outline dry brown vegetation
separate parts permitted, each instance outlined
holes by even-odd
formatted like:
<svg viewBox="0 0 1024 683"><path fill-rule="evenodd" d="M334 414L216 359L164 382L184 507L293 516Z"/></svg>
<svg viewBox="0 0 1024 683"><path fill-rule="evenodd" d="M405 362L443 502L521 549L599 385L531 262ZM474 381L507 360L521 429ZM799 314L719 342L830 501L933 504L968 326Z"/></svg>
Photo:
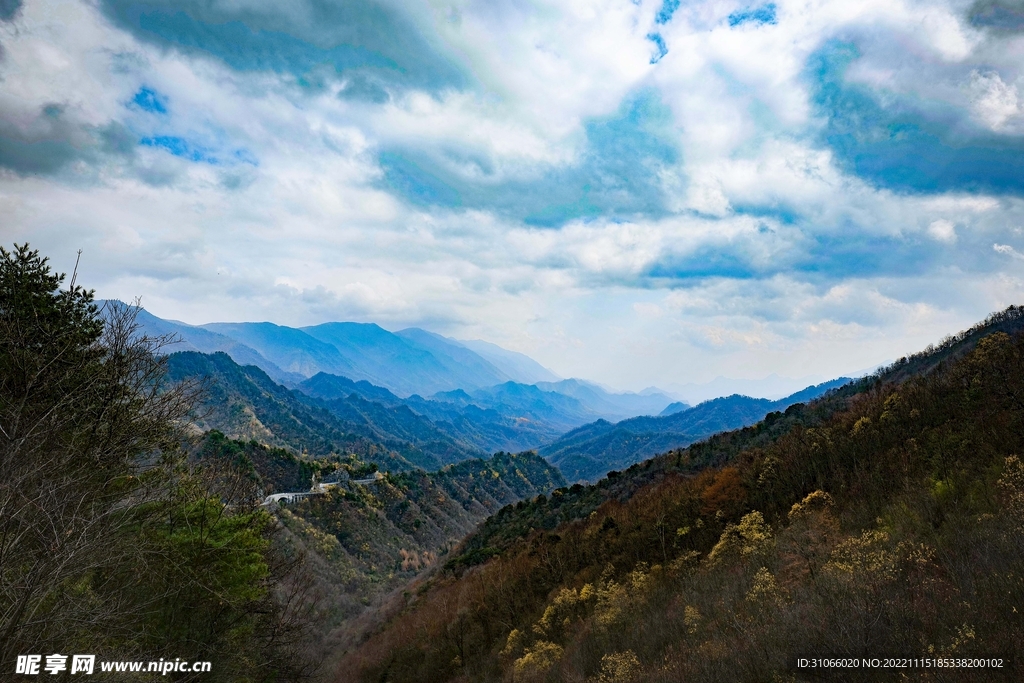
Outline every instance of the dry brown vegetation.
<svg viewBox="0 0 1024 683"><path fill-rule="evenodd" d="M337 638L348 639L349 621L369 607L376 608L387 593L403 587L419 573L429 568L485 517L506 504L564 483L557 471L533 452L518 454L499 453L487 460L473 458L432 473L421 472L390 473L371 485L344 483L323 496L316 496L278 510L292 556L307 556L324 596L323 627Z"/></svg>
<svg viewBox="0 0 1024 683"><path fill-rule="evenodd" d="M984 338L971 353L939 363L928 375L865 385L860 393L835 396L790 417L785 433L769 441L733 436L662 457L618 476L620 483L604 484L599 506L592 491L560 491L550 498L502 511L490 524L472 559L452 563L405 603L385 627L346 657L336 675L338 681L736 681L815 680L793 668L797 656L1002 657L1008 668L978 672L933 669L910 673L910 680L1019 680L1023 671L1015 653L1024 631L1024 422L1024 337L999 333ZM827 680L900 680L896 673L848 671ZM694 473L693 462L726 458L726 465ZM502 535L500 525L517 531Z"/></svg>

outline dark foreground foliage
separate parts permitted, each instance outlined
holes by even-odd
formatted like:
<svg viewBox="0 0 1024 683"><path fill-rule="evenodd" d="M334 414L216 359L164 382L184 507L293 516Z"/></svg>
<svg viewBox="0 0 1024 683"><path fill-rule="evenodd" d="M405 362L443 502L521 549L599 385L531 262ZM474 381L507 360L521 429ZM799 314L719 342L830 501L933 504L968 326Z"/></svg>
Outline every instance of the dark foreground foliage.
<svg viewBox="0 0 1024 683"><path fill-rule="evenodd" d="M1018 646L1024 636L1024 433L1024 336L997 332L984 337L976 330L939 346L943 357L916 356L873 378L817 402L772 415L757 426L717 437L631 468L592 487L574 487L503 510L464 546L464 551L416 595L405 596L385 627L347 657L336 675L339 681L585 681L1022 680L1024 665ZM998 657L1006 662L1002 670L931 669L900 673L860 670L815 677L794 668L797 657L888 657ZM921 373L905 372L916 363Z"/></svg>
<svg viewBox="0 0 1024 683"><path fill-rule="evenodd" d="M183 457L187 421L202 387L190 382L167 384L160 340L139 336L134 307L114 306L100 313L90 293L73 283L62 291L63 275L52 273L45 260L25 245L10 252L0 248L0 662L5 680L13 674L17 654L95 653L99 660L205 660L213 663L212 672L194 675L205 681L278 681L303 679L313 670L301 653L307 601L294 566L274 551L277 524L271 516L248 503L247 482L229 469L188 468ZM191 674L169 675L170 680L190 680Z"/></svg>

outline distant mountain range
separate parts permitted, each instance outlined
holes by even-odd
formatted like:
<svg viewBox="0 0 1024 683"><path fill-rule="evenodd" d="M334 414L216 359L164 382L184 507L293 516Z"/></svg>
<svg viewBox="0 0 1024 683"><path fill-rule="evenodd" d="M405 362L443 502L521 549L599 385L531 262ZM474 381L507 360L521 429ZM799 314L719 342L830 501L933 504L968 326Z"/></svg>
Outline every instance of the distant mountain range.
<svg viewBox="0 0 1024 683"><path fill-rule="evenodd" d="M558 376L529 357L523 354L510 351L491 343L479 340L460 340L459 343L480 355L504 372L511 378L524 383L530 383L559 380Z"/></svg>
<svg viewBox="0 0 1024 683"><path fill-rule="evenodd" d="M534 405L526 419L539 421L538 430L551 438L566 430L600 418L616 421L638 415L657 414L674 399L653 389L638 393L615 393L579 379L562 380L528 356L482 341L459 341L414 327L392 333L372 323L335 322L297 329L270 323L213 323L197 326L159 318L142 309L138 317L142 332L155 336L170 335L178 341L166 351L224 352L241 365L256 365L276 382L295 389L320 372L357 382L366 382L400 397L418 401L425 397L462 404L465 398L457 394L441 395L447 392L469 392L472 402L482 408Z"/></svg>
<svg viewBox="0 0 1024 683"><path fill-rule="evenodd" d="M350 451L387 469L434 468L499 451L519 452L536 449L571 481L594 481L608 472L721 432L756 423L769 413L814 398L850 380L843 378L812 386L775 401L736 394L691 406L650 388L640 393L611 393L596 384L577 379L551 380L552 373L527 357L481 341L462 343L415 327L392 333L370 323L330 323L299 329L267 323L215 323L199 326L164 320L140 310L139 320L147 334L175 336L180 342L168 349L190 349L171 355L172 377L199 376L211 378L212 395L198 427L219 429L230 436L322 454Z"/></svg>
<svg viewBox="0 0 1024 683"><path fill-rule="evenodd" d="M557 378L554 374L528 357L484 342L460 342L413 327L393 334L375 324L336 322L298 329L266 322L252 323L213 323L197 326L159 318L142 309L138 318L144 332L151 335L173 335L178 341L169 351L225 352L239 363L256 365L277 382L295 384L322 372L370 382L402 396L431 394L454 389L474 389L512 381L528 383Z"/></svg>
<svg viewBox="0 0 1024 683"><path fill-rule="evenodd" d="M711 434L753 424L772 411L812 399L849 381L843 378L811 387L778 401L733 395L657 417L635 417L615 422L599 418L576 398L530 385L509 382L469 393L461 390L403 398L380 386L321 372L290 389L275 382L257 366L240 366L225 353L178 352L168 357L170 379L203 378L208 388L207 399L194 420L200 430L217 429L233 438L256 441L318 456L349 452L391 471L414 469L435 470L445 465L499 451L523 451L536 449L571 481L593 481L611 470L623 468L651 456L688 445ZM587 396L589 384L577 383L573 389ZM612 401L605 395L595 393L590 400Z"/></svg>
<svg viewBox="0 0 1024 683"><path fill-rule="evenodd" d="M452 437L487 452L532 450L556 440L563 434L584 424L616 414L628 416L649 407L657 408L667 400L663 395L612 394L592 384L576 380L530 385L511 382L469 392L459 389L435 394L427 398L415 395L404 399L364 380L358 382L328 373L319 373L294 387L312 397L328 400L339 400L353 395L391 407L404 406L427 418ZM562 388L562 393L551 387Z"/></svg>
<svg viewBox="0 0 1024 683"><path fill-rule="evenodd" d="M183 350L167 357L170 380L201 379L206 385L206 398L193 420L199 430L216 429L235 439L251 440L320 457L335 453L351 453L391 471L419 468L431 471L455 462L500 451L527 451L552 442L565 432L598 417L572 397L511 381L469 394L461 390L439 393L428 399L415 395L404 399L370 382L321 373L289 388L275 382L267 373L253 365L241 366L224 352L208 354Z"/></svg>
<svg viewBox="0 0 1024 683"><path fill-rule="evenodd" d="M672 399L663 393L649 390L641 393L611 393L593 383L577 379L568 379L555 382L536 382L535 386L542 390L554 392L577 399L591 410L610 420L623 419L640 415L655 415L665 408L665 403ZM687 409L690 405L682 403Z"/></svg>
<svg viewBox="0 0 1024 683"><path fill-rule="evenodd" d="M285 383L296 383L321 372L367 381L403 396L418 394L425 395L458 388L477 388L534 377L512 377L475 352L455 342L422 330L411 329L394 334L374 324L352 323L330 323L299 329L268 323L213 323L201 326L192 326L147 316L143 324L177 335L183 344L183 349L204 352L224 351L240 362L257 365L276 380Z"/></svg>
<svg viewBox="0 0 1024 683"><path fill-rule="evenodd" d="M319 373L297 385L296 389L312 397L329 401L338 401L356 397L392 408L402 407L428 419L449 436L487 452L529 450L550 442L566 431L594 419L594 414L574 399L552 392L544 392L534 386L510 382L487 389L475 390L472 395L460 389L436 394L428 399L415 395L404 399L385 389L363 381L355 382L347 378L325 373Z"/></svg>
<svg viewBox="0 0 1024 683"><path fill-rule="evenodd" d="M682 401L695 405L705 401L734 394L778 400L804 388L828 380L827 376L810 375L799 377L786 377L774 373L759 379L739 379L720 376L706 382L698 383L667 383L664 388ZM846 373L853 377L861 377L869 371L865 370L861 372Z"/></svg>
<svg viewBox="0 0 1024 683"><path fill-rule="evenodd" d="M774 401L735 395L710 400L691 408L678 404L667 407L662 415L657 417L636 417L615 423L600 420L568 432L556 441L540 449L540 454L559 468L568 481L596 481L612 470L623 469L635 463L676 448L680 448L719 432L740 428L758 422L770 412L784 410L794 404L817 398L829 390L849 383L849 378L841 378L806 388L787 397Z"/></svg>
<svg viewBox="0 0 1024 683"><path fill-rule="evenodd" d="M279 385L258 367L237 365L226 353L204 354L189 351L171 354L167 360L169 380L199 379L206 385L205 399L193 418L195 426L202 431L216 429L235 439L250 440L318 457L334 454L354 454L364 461L376 463L382 470L397 471L415 469L436 470L448 464L486 455L484 450L450 435L426 418L417 414L404 405L389 405L367 400L356 394L325 400Z"/></svg>

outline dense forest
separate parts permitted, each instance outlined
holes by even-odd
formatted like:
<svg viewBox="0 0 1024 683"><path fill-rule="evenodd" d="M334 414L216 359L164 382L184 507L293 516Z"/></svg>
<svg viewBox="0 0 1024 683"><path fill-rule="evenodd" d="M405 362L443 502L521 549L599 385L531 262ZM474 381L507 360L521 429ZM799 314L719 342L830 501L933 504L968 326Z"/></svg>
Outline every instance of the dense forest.
<svg viewBox="0 0 1024 683"><path fill-rule="evenodd" d="M506 508L490 519L416 595L403 596L377 632L344 660L337 680L394 681L731 681L820 680L794 668L798 657L1002 657L1005 667L981 672L937 668L904 672L844 669L830 680L1019 680L1022 672L1016 646L1024 634L1024 471L1024 337L1019 333L1023 311L1012 308L972 330L814 402L769 415L762 423L654 458L590 487L576 486Z"/></svg>

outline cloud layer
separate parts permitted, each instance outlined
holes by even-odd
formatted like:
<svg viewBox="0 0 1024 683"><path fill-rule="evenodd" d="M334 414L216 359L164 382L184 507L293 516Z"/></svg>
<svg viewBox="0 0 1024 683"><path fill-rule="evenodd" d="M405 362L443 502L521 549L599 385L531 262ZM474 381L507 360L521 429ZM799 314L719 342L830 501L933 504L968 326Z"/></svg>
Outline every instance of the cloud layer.
<svg viewBox="0 0 1024 683"><path fill-rule="evenodd" d="M372 320L394 329L413 324L463 338L483 338L530 354L565 376L579 375L627 388L708 380L714 377L835 376L900 356L1024 297L1021 258L1024 248L1024 11L1016 1L957 2L800 0L765 3L660 0L391 2L133 0L0 2L0 238L33 242L65 269L83 248L82 275L103 297L142 298L156 314L195 322L254 319L305 325L331 320Z"/></svg>

